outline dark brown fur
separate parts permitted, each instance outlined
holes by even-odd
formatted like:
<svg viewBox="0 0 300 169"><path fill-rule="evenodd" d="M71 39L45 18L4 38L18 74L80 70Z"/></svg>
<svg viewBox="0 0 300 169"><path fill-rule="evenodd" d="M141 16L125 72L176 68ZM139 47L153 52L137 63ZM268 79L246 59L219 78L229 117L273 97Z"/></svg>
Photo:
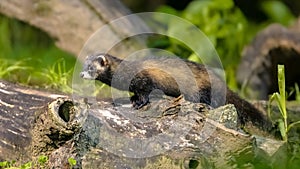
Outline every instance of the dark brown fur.
<svg viewBox="0 0 300 169"><path fill-rule="evenodd" d="M127 90L134 93L134 95L131 100L135 108L140 108L149 102L149 96L152 91L156 89L160 90L165 94L170 96L177 97L183 94L186 100L194 102L203 102L215 107L230 103L235 105L238 113L240 125L242 125L249 121L257 126L270 128L271 124L263 114L250 103L242 99L228 88L222 80L203 65L185 60L173 58L151 59L139 61L124 61L108 54L96 54L98 55L89 56L86 61L83 72L80 74L84 79L87 74L93 74L93 78L89 77L88 78L99 80L115 88L122 90ZM97 62L100 66L92 72L89 68L92 62ZM215 94L212 98L212 85L214 90L217 94L221 93L217 98ZM222 93L224 94L223 100L222 97Z"/></svg>

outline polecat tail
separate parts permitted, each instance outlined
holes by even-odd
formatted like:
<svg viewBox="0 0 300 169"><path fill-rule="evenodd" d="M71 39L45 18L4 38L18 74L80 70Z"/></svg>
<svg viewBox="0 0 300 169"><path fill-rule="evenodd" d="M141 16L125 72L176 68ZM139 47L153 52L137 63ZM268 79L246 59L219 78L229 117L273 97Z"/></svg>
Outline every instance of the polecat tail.
<svg viewBox="0 0 300 169"><path fill-rule="evenodd" d="M265 131L270 131L272 127L272 122L268 119L266 115L264 115L261 111L256 108L250 103L241 98L236 94L233 92L229 90L228 89L227 98L226 96L227 101L225 102L229 103L234 104L237 110L239 118L239 122L242 126L243 125L251 123L255 126Z"/></svg>

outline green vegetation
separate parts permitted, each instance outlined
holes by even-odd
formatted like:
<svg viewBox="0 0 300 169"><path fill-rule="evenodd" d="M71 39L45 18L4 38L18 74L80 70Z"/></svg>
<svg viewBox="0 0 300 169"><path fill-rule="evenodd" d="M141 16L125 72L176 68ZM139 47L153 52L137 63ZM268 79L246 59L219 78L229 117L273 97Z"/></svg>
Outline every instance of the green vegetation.
<svg viewBox="0 0 300 169"><path fill-rule="evenodd" d="M295 100L298 102L300 102L300 92L299 87L296 83L295 85L295 90L294 88L295 94Z"/></svg>
<svg viewBox="0 0 300 169"><path fill-rule="evenodd" d="M42 169L47 168L48 158L48 157L44 155L40 155L42 156L39 156L36 162L31 162L31 161L21 165L20 167L16 166L16 162L15 160L11 161L6 161L0 162L0 169L26 169L37 168ZM70 166L70 169L71 169L75 166L77 162L74 158L70 157L69 159L68 157L68 162Z"/></svg>
<svg viewBox="0 0 300 169"><path fill-rule="evenodd" d="M295 100L296 102L300 102L300 92L299 87L297 83L296 82L294 88L290 88L290 91L288 96L290 97L291 96L294 94L295 94Z"/></svg>
<svg viewBox="0 0 300 169"><path fill-rule="evenodd" d="M37 168L45 168L48 161L48 157L44 155L41 155L40 157L39 155L38 162L36 165Z"/></svg>
<svg viewBox="0 0 300 169"><path fill-rule="evenodd" d="M77 162L74 158L70 157L68 160L69 166L70 164L70 169L71 169L75 166Z"/></svg>
<svg viewBox="0 0 300 169"><path fill-rule="evenodd" d="M39 156L36 162L31 162L31 161L26 163L19 166L16 165L16 161L15 160L11 161L6 161L0 162L0 169L28 169L37 168L42 169L46 168L46 165L48 161L48 157L43 155Z"/></svg>
<svg viewBox="0 0 300 169"><path fill-rule="evenodd" d="M271 117L271 104L275 99L279 108L281 115L282 118L276 120L277 124L278 122L278 127L280 131L280 133L284 141L287 141L288 139L288 133L290 129L294 126L298 124L300 124L300 121L294 122L290 124L288 124L287 118L288 120L288 115L286 107L286 95L285 80L285 76L284 65L278 65L278 79L279 93L277 92L273 94L270 98L269 102L269 106L268 111L269 117ZM299 89L297 88L296 89L299 93Z"/></svg>
<svg viewBox="0 0 300 169"><path fill-rule="evenodd" d="M19 21L7 18L0 15L0 30L1 34L0 39L0 78L3 79L28 85L59 90L65 92L71 92L70 84L72 75L72 69L75 64L75 57L55 47L53 40L47 35L39 30Z"/></svg>
<svg viewBox="0 0 300 169"><path fill-rule="evenodd" d="M0 168L9 168L13 166L16 162L17 161L12 160L14 161L6 161L0 162Z"/></svg>
<svg viewBox="0 0 300 169"><path fill-rule="evenodd" d="M277 1L271 0L273 1L266 1L262 2L261 6L272 22L278 22L285 25L288 25L294 22L295 18L288 7L282 2L281 1Z"/></svg>
<svg viewBox="0 0 300 169"><path fill-rule="evenodd" d="M280 134L282 138L287 144L287 151L286 153L281 155L281 156L285 156L281 161L282 164L285 164L286 168L298 168L300 163L300 150L299 129L296 125L300 124L300 121L292 122L289 123L289 120L293 120L288 118L288 111L286 108L287 94L285 86L285 72L284 65L278 65L278 79L279 93L277 92L270 96L268 107L268 114L271 119L272 112L271 111L271 103L275 100L278 106L280 113L280 114L279 118L274 120L277 124ZM295 90L297 94L296 93L296 98L299 97L299 92L298 85L295 85ZM293 131L291 130L294 129Z"/></svg>
<svg viewBox="0 0 300 169"><path fill-rule="evenodd" d="M47 77L47 85L52 88L57 89L61 91L63 91L67 93L71 93L72 91L72 89L69 84L69 80L71 79L73 71L72 73L72 70L74 69L67 70L65 61L62 57L62 59L59 59L54 65L43 70L44 71L40 74L44 75L44 77Z"/></svg>
<svg viewBox="0 0 300 169"><path fill-rule="evenodd" d="M288 130L287 123L287 118L286 101L286 97L285 84L285 80L284 65L278 65L278 79L279 93L277 92L273 94L270 98L269 102L269 106L268 110L269 117L271 117L271 111L270 113L271 108L270 107L273 100L276 99L282 118L277 120L280 131L282 137L284 141L287 141L287 128Z"/></svg>
<svg viewBox="0 0 300 169"><path fill-rule="evenodd" d="M31 69L30 67L26 66L25 61L25 60L16 61L14 62L1 58L0 61L2 64L0 66L0 78L11 77L12 77L16 74L15 73L22 71L26 71Z"/></svg>

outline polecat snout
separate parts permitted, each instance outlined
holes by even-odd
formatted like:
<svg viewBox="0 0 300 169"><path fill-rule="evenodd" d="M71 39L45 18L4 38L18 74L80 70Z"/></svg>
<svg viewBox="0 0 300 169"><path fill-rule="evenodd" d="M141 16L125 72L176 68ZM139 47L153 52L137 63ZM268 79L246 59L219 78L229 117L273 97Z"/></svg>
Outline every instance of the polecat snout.
<svg viewBox="0 0 300 169"><path fill-rule="evenodd" d="M229 89L228 89L223 80L209 71L204 65L189 61L172 57L132 61L122 60L108 54L96 54L88 56L84 64L83 70L80 74L81 77L85 79L95 79L120 90L126 90L134 93L131 99L134 108L140 108L148 103L149 103L149 96L152 91L157 89L162 91L165 95L176 97L183 95L185 99L194 102L201 102L209 104L215 107L229 103L234 104L237 110L240 124L242 125L249 121L260 127L271 126L270 121L257 109L251 104L241 98ZM212 91L215 93L220 93L220 97L216 97L216 94L212 95ZM222 100L222 93L224 93L224 97Z"/></svg>

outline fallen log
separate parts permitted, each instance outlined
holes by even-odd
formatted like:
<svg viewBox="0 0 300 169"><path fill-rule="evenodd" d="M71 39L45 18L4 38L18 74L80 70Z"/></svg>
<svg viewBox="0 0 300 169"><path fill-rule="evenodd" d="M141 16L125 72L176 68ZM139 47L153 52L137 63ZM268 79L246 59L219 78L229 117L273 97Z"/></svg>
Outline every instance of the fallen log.
<svg viewBox="0 0 300 169"><path fill-rule="evenodd" d="M61 95L15 85L1 81L0 92L1 97L0 116L1 127L0 138L0 160L16 160L20 163L36 160L41 155L49 156L48 167L53 168L69 168L68 158L77 159L77 168L145 168L152 166L164 164L172 167L181 165L188 166L193 163L218 167L231 166L230 157L238 158L240 154L250 154L254 155L259 147L254 144L257 140L253 137L237 130L237 114L233 105L227 105L213 110L205 104L187 102L183 98L173 99L168 97L151 101L151 105L142 110L133 110L128 102L124 101L114 104L104 101L91 102L91 99ZM278 147L270 153L272 157L283 144L277 141ZM262 141L264 145L268 142Z"/></svg>

